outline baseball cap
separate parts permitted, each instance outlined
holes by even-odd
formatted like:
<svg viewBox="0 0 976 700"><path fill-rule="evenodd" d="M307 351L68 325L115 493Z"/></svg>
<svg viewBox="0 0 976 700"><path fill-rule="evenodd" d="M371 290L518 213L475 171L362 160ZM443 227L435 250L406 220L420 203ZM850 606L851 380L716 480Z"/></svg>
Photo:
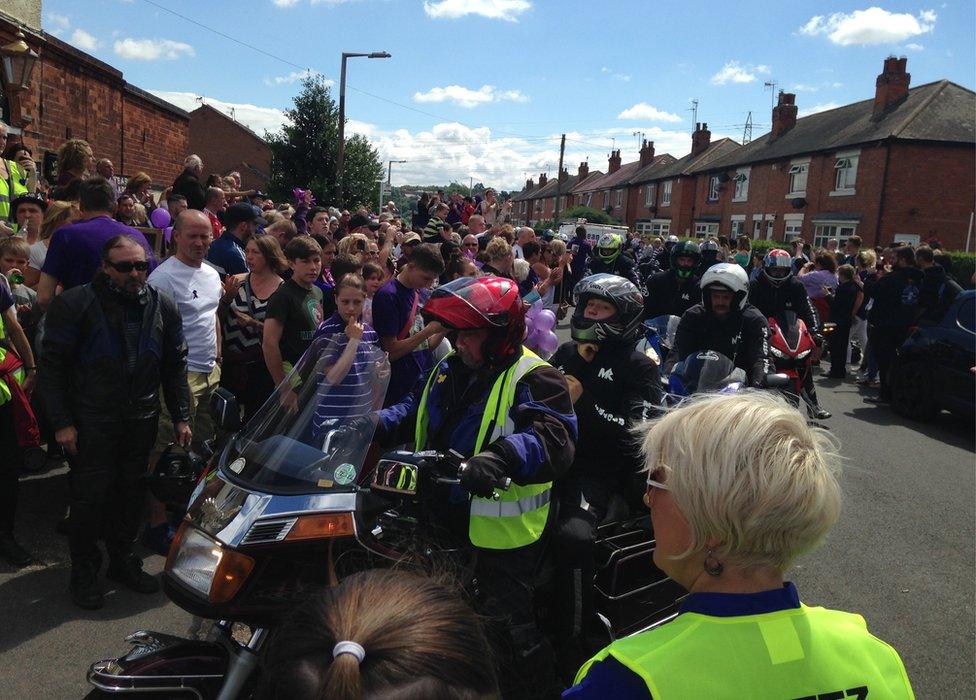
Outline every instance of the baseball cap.
<svg viewBox="0 0 976 700"><path fill-rule="evenodd" d="M39 194L25 193L20 195L11 201L9 209L11 220L15 217L18 208L21 204L28 203L34 204L41 208L42 211L46 211L48 205L46 198Z"/></svg>
<svg viewBox="0 0 976 700"><path fill-rule="evenodd" d="M401 245L405 244L414 243L418 243L422 242L422 238L416 232L412 232L407 234L403 240Z"/></svg>
<svg viewBox="0 0 976 700"><path fill-rule="evenodd" d="M347 225L347 230L354 231L358 228L366 226L371 230L377 230L380 226L379 222L368 217L362 214L357 214L352 216Z"/></svg>
<svg viewBox="0 0 976 700"><path fill-rule="evenodd" d="M230 230L242 222L254 222L259 225L263 220L251 205L243 202L239 202L230 206L224 211L223 218L223 225Z"/></svg>

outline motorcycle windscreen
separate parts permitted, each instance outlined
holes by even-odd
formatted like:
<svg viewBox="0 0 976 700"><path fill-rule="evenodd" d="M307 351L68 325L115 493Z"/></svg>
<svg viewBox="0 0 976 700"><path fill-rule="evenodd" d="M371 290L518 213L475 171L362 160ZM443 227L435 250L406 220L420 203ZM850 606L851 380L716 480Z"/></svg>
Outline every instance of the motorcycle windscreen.
<svg viewBox="0 0 976 700"><path fill-rule="evenodd" d="M673 315L662 315L644 321L645 329L654 331L659 340L660 346L669 349L674 347L674 341L678 325L681 317Z"/></svg>
<svg viewBox="0 0 976 700"><path fill-rule="evenodd" d="M792 311L783 311L776 315L776 322L790 351L795 351L799 345L801 336L799 319L796 313Z"/></svg>
<svg viewBox="0 0 976 700"><path fill-rule="evenodd" d="M360 475L375 431L375 420L367 420L383 405L390 374L388 356L376 345L363 341L353 350L344 334L316 339L258 412L231 443L223 467L230 477L245 486L270 493L293 494L353 489Z"/></svg>
<svg viewBox="0 0 976 700"><path fill-rule="evenodd" d="M683 362L683 370L681 378L690 393L704 393L720 391L725 386L735 374L736 368L731 360L721 353L709 350L690 354Z"/></svg>

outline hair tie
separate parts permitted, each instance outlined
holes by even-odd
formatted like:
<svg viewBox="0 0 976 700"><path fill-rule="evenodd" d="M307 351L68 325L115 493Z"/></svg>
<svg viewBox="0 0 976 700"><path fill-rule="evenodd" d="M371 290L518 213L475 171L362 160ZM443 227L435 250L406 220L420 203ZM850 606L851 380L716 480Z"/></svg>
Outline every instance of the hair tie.
<svg viewBox="0 0 976 700"><path fill-rule="evenodd" d="M340 641L333 647L333 658L336 659L343 654L349 654L354 656L359 664L365 659L365 649L358 643L351 641Z"/></svg>

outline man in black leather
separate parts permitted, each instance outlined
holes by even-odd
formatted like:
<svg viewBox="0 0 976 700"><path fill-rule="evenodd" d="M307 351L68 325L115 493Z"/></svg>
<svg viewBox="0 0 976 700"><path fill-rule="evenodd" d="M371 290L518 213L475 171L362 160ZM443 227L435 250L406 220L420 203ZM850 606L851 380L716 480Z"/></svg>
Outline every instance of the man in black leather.
<svg viewBox="0 0 976 700"><path fill-rule="evenodd" d="M661 410L663 395L656 364L634 347L640 335L644 305L641 293L630 281L616 275L598 274L582 279L576 289L578 300L571 322L573 341L561 345L549 362L565 374L579 425L580 438L572 466L566 476L557 482L556 491L560 506L556 536L557 573L556 578L558 639L564 644L561 662L568 667L580 661L573 654L593 617L592 590L595 566L593 548L597 528L615 501L620 506L640 503L641 484L634 480L640 467L639 446L628 431L634 423L654 417ZM618 516L627 515L627 507Z"/></svg>
<svg viewBox="0 0 976 700"><path fill-rule="evenodd" d="M696 272L702 257L698 245L691 240L673 245L670 255L670 269L656 273L648 277L646 285L647 291L645 301L644 318L651 319L663 315L681 316L691 307L701 302L700 279Z"/></svg>
<svg viewBox="0 0 976 700"><path fill-rule="evenodd" d="M142 569L142 561L132 552L145 502L145 478L149 454L155 441L160 402L160 386L174 421L176 442L188 446L190 439L186 352L181 320L174 301L147 286L146 252L136 240L122 234L109 240L102 250L102 265L93 282L68 290L54 299L47 313L40 355L39 387L52 428L70 463L70 488L69 545L72 563L70 595L77 606L97 610L105 603L96 578L102 562L97 540L104 536L110 561L106 576L140 593L156 593L159 583Z"/></svg>
<svg viewBox="0 0 976 700"><path fill-rule="evenodd" d="M771 371L769 359L769 330L766 317L748 302L748 279L742 267L733 263L719 263L709 269L701 279L702 302L685 312L677 328L674 347L665 364L665 375L678 362L693 353L712 350L723 354L746 373L748 385L755 388L764 388L767 374Z"/></svg>

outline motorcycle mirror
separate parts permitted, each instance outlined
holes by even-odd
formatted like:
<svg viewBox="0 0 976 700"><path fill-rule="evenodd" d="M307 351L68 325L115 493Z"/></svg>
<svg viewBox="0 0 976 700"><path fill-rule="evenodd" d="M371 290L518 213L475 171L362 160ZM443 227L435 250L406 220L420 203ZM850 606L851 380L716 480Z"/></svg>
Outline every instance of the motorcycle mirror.
<svg viewBox="0 0 976 700"><path fill-rule="evenodd" d="M211 396L210 405L211 416L216 424L225 431L232 432L239 430L241 426L240 409L236 398L233 393L222 387L218 387Z"/></svg>
<svg viewBox="0 0 976 700"><path fill-rule="evenodd" d="M780 388L789 385L790 379L788 375L781 373L771 373L766 375L766 385L770 388Z"/></svg>
<svg viewBox="0 0 976 700"><path fill-rule="evenodd" d="M417 465L395 460L381 459L374 470L371 487L374 490L411 496L416 495L419 469Z"/></svg>

